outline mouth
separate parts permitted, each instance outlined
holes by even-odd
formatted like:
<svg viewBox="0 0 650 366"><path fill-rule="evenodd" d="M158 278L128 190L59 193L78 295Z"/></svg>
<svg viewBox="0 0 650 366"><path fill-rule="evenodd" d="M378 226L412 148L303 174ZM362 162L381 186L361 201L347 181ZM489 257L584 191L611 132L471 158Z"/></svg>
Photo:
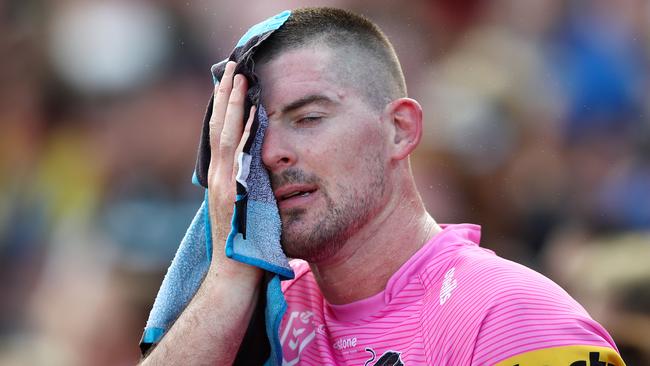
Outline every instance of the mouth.
<svg viewBox="0 0 650 366"><path fill-rule="evenodd" d="M282 201L293 198L294 197L306 197L315 192L315 188L314 190L310 190L304 191L300 190L291 192L287 194L283 195L279 197L279 200Z"/></svg>
<svg viewBox="0 0 650 366"><path fill-rule="evenodd" d="M279 206L282 209L305 205L310 202L317 191L317 187L313 186L299 186L293 185L280 188L275 192L275 196Z"/></svg>

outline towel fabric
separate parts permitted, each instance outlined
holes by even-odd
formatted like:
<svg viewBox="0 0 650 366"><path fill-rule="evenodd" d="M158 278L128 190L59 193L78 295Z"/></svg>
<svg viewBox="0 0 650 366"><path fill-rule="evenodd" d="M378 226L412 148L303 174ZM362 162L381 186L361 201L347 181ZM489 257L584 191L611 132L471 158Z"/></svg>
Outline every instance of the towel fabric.
<svg viewBox="0 0 650 366"><path fill-rule="evenodd" d="M255 50L272 32L283 24L290 15L290 11L285 11L251 28L240 40L229 58L212 67L212 74L215 84L219 82L225 70L225 66L228 61L237 61L236 72L247 76L249 86L244 110L249 112L251 105L256 105L256 113L251 129L251 133L238 159L239 169L237 176L237 194L231 232L226 243L226 255L230 258L262 268L286 278L293 278L293 273L280 244L281 225L276 201L272 191L268 174L262 163L261 149L268 120L265 109L260 104L261 89L254 71L252 56ZM209 138L209 122L213 103L210 102L204 121L194 179L200 185L207 188L207 176L211 154ZM244 121L249 118L245 114Z"/></svg>
<svg viewBox="0 0 650 366"><path fill-rule="evenodd" d="M251 364L250 353L269 355L266 365L281 365L282 353L278 336L280 323L287 305L279 283L283 279L293 278L294 274L280 245L281 224L276 201L272 191L268 174L261 161L261 148L268 122L266 111L260 103L261 88L254 72L253 54L256 48L290 17L291 11L285 11L250 28L237 44L229 58L215 65L211 68L214 84L218 83L223 75L227 61L237 61L236 73L240 73L247 77L249 86L245 106L248 112L253 104L257 106L250 136L246 142L242 153L238 156L239 168L237 176L237 194L230 232L225 247L226 254L229 258L261 268L269 273L265 276L263 293L239 352L236 363ZM198 289L210 263L212 250L211 233L206 189L205 198L189 227L169 268L154 302L140 345L143 353L159 341L187 305ZM193 178L193 183L207 188L207 176L210 159L209 122L213 106L212 96L205 114L196 167ZM265 333L267 338L258 336Z"/></svg>
<svg viewBox="0 0 650 366"><path fill-rule="evenodd" d="M161 339L164 333L171 325L189 302L198 289L207 270L210 262L206 252L207 240L206 232L209 225L209 218L206 201L201 205L190 225L164 278L153 305L140 345L142 352L146 352L150 347Z"/></svg>

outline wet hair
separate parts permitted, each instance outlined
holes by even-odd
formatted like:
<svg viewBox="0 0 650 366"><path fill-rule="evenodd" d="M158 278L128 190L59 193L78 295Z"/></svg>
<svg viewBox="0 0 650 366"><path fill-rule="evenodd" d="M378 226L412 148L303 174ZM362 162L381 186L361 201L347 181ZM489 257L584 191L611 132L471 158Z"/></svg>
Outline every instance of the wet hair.
<svg viewBox="0 0 650 366"><path fill-rule="evenodd" d="M332 65L329 65L337 75L337 80L360 91L370 105L381 109L392 100L406 96L406 86L399 61L392 45L377 25L364 17L341 9L321 7L317 8L304 8L293 10L289 19L266 40L261 45L254 54L255 63L262 64L270 62L279 54L304 47L316 47L327 46L333 51Z"/></svg>

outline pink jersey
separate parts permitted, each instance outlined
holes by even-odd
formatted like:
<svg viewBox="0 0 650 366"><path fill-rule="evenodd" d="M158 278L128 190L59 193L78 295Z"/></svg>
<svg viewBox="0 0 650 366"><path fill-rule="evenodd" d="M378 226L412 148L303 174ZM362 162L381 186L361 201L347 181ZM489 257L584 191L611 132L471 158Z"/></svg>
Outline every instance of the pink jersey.
<svg viewBox="0 0 650 366"><path fill-rule="evenodd" d="M280 335L285 365L529 365L533 364L598 365L623 365L613 341L603 327L593 320L583 308L555 283L531 269L496 256L493 252L479 247L480 227L468 224L447 226L402 266L389 280L385 290L369 298L345 305L331 305L323 297L305 261L293 261L296 279L283 282L283 290L289 306L280 326Z"/></svg>

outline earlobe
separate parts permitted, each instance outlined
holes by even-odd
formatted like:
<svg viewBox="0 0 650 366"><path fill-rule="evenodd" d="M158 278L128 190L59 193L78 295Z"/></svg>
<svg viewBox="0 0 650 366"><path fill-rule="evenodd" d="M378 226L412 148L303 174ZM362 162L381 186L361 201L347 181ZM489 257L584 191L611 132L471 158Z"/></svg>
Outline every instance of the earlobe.
<svg viewBox="0 0 650 366"><path fill-rule="evenodd" d="M393 101L386 106L385 111L386 115L390 122L393 133L391 144L392 144L392 157L396 160L401 160L407 157L415 148L419 144L422 133L422 109L420 105L416 100L409 98L400 98Z"/></svg>

